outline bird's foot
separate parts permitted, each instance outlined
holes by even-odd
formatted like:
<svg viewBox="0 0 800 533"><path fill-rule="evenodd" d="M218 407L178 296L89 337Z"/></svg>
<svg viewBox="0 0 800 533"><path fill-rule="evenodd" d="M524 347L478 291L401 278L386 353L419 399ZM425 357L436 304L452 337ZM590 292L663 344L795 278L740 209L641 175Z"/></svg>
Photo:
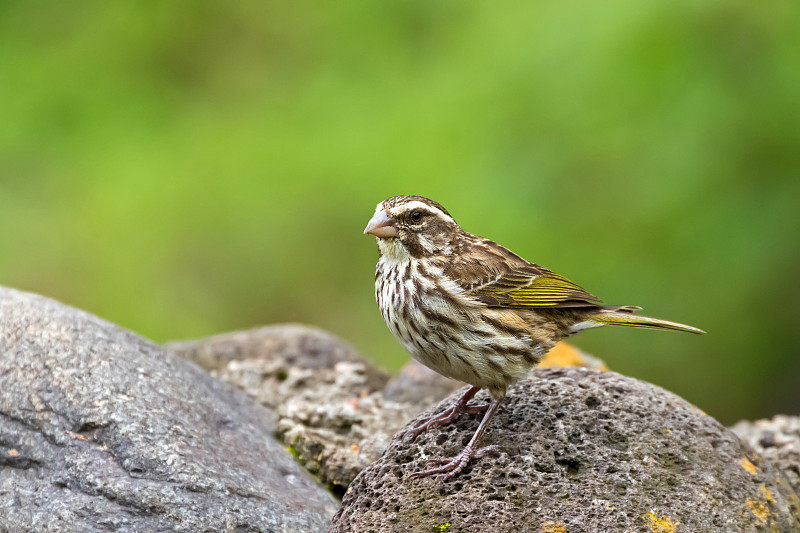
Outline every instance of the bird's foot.
<svg viewBox="0 0 800 533"><path fill-rule="evenodd" d="M445 459L433 459L426 461L425 466L427 467L439 465L429 469L414 473L409 475L409 479L417 479L434 475L441 480L446 480L453 477L463 470L472 459L478 459L485 456L499 453L501 449L496 445L487 446L476 450L471 445L467 445L462 452L454 457Z"/></svg>
<svg viewBox="0 0 800 533"><path fill-rule="evenodd" d="M427 417L421 421L415 426L405 431L401 438L405 441L412 441L421 434L426 432L431 429L437 427L450 423L464 413L477 414L481 414L485 412L489 404L481 405L467 405L466 402L458 402L449 408L436 414Z"/></svg>
<svg viewBox="0 0 800 533"><path fill-rule="evenodd" d="M474 406L467 405L470 399L480 390L479 387L471 387L450 407L439 413L430 416L422 420L415 426L405 431L400 438L406 441L411 441L421 434L426 432L430 429L436 427L449 423L464 413L484 413L488 407L488 404L484 405Z"/></svg>
<svg viewBox="0 0 800 533"><path fill-rule="evenodd" d="M413 440L430 429L448 424L460 416L465 413L484 413L489 404L483 405L469 405L457 403L441 412L423 419L420 423L408 430L403 434L403 440L409 441Z"/></svg>

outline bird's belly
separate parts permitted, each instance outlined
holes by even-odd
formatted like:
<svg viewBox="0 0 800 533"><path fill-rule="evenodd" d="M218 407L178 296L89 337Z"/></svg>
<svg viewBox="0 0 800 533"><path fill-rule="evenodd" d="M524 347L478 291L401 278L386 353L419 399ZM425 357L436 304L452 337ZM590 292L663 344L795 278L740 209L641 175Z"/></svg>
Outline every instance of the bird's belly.
<svg viewBox="0 0 800 533"><path fill-rule="evenodd" d="M376 296L385 323L404 348L416 359L441 375L480 387L486 387L494 391L504 391L507 385L524 375L540 358L542 350L529 336L501 331L480 315L490 312L477 307L467 308L453 308L452 297L437 296L435 292L428 290L423 298L410 284L399 282L390 284L380 276L376 280Z"/></svg>

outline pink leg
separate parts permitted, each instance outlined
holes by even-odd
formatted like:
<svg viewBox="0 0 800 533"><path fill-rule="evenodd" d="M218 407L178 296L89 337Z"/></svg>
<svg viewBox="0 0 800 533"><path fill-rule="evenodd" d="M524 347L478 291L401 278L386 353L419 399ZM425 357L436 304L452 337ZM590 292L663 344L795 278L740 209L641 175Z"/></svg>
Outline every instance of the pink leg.
<svg viewBox="0 0 800 533"><path fill-rule="evenodd" d="M492 400L479 426L471 439L462 452L450 459L436 459L428 461L426 465L440 464L440 466L411 474L409 478L420 478L438 474L440 478L445 480L451 478L464 469L471 459L476 459L492 453L496 453L500 450L499 446L493 445L477 449L476 446L486 427L500 405L502 398Z"/></svg>
<svg viewBox="0 0 800 533"><path fill-rule="evenodd" d="M449 423L464 413L481 413L485 411L487 407L486 405L476 406L468 406L467 404L481 388L473 386L469 389L457 400L455 404L441 412L433 415L424 419L417 425L405 432L402 438L412 440L421 434L426 432L430 429L436 427Z"/></svg>

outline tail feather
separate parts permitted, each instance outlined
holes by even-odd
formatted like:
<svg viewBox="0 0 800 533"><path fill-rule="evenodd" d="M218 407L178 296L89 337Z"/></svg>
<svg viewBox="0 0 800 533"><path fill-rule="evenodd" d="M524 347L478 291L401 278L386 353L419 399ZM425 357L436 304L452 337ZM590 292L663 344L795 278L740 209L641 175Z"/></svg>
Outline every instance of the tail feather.
<svg viewBox="0 0 800 533"><path fill-rule="evenodd" d="M697 334L705 334L703 330L690 326L675 322L634 314L633 312L641 308L631 306L626 306L622 307L612 307L606 308L589 319L601 325L614 325L653 329L663 329L689 332Z"/></svg>

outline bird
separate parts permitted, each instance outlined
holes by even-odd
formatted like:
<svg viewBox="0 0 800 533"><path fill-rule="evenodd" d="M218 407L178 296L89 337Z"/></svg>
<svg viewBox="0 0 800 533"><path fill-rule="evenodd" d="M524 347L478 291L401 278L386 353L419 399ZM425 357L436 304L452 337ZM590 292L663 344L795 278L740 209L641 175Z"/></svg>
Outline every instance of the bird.
<svg viewBox="0 0 800 533"><path fill-rule="evenodd" d="M479 426L462 452L451 458L434 459L427 462L424 470L410 474L411 479L432 476L447 480L458 474L474 459L501 452L497 444L479 448L478 443L505 396L509 386L527 374L557 342L583 330L609 325L682 331L701 334L706 332L692 326L636 314L640 307L607 305L572 281L541 266L526 260L491 240L464 231L441 204L422 196L403 195L390 197L378 204L363 233L376 237L379 253L375 276L375 297L385 323L403 347L417 360L439 374L470 385L451 407L424 419L406 432L405 438L414 438L431 429L451 422L465 412L484 414ZM472 405L468 403L480 389L487 389L491 398L488 404Z"/></svg>

